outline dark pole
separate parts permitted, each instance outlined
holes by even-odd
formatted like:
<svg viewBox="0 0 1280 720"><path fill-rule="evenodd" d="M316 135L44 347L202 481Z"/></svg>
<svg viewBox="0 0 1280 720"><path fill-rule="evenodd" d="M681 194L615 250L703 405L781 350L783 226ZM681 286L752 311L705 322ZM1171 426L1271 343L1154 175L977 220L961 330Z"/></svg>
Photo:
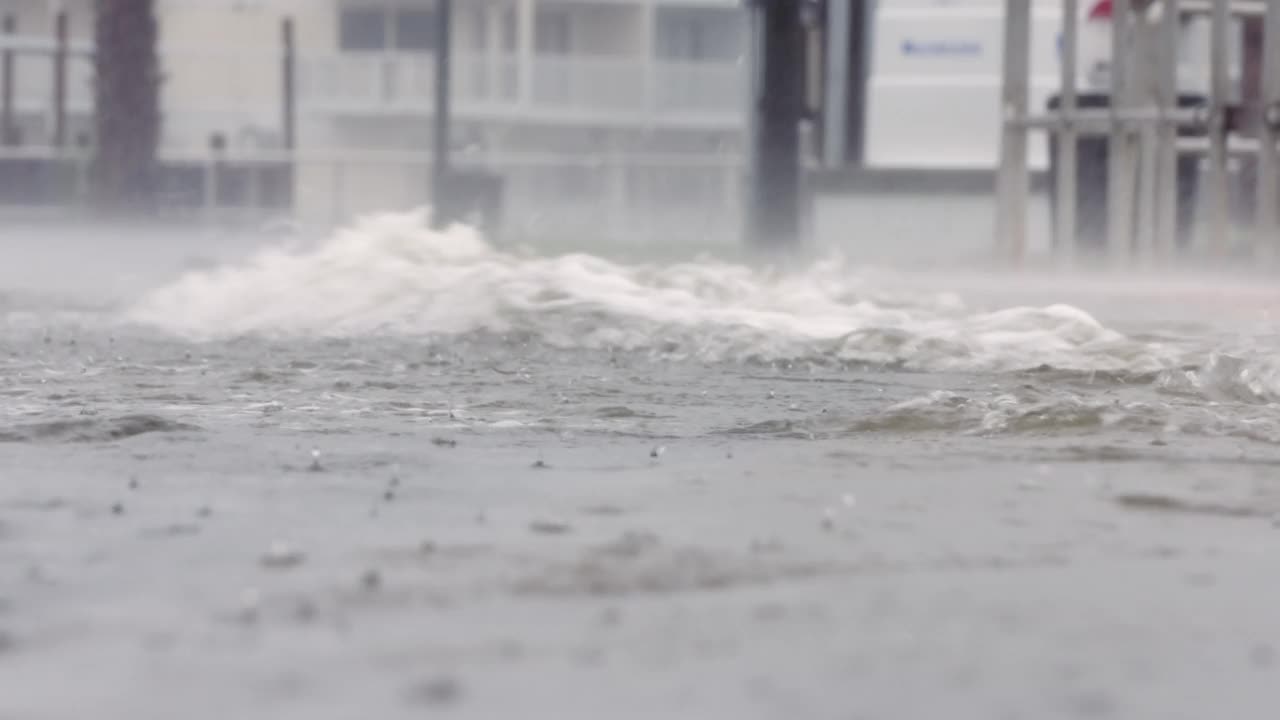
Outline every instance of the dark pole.
<svg viewBox="0 0 1280 720"><path fill-rule="evenodd" d="M282 125L283 145L286 150L293 151L296 145L296 90L295 86L296 58L294 24L293 18L284 18L281 27L282 53Z"/></svg>
<svg viewBox="0 0 1280 720"><path fill-rule="evenodd" d="M66 110L68 39L68 15L65 10L56 14L55 27L55 38L56 44L53 62L53 109L54 119L52 141L54 147L61 148L66 142Z"/></svg>
<svg viewBox="0 0 1280 720"><path fill-rule="evenodd" d="M438 227L450 222L450 204L448 195L450 126L451 117L450 102L451 30L452 0L437 0L435 103L434 112L432 192L434 201L433 220Z"/></svg>
<svg viewBox="0 0 1280 720"><path fill-rule="evenodd" d="M11 48L6 48L0 56L0 145L8 146L15 144L16 134L14 123L14 54ZM3 20L3 35L10 36L15 35L17 24L14 15L6 15Z"/></svg>
<svg viewBox="0 0 1280 720"><path fill-rule="evenodd" d="M761 249L791 249L798 245L800 238L800 123L804 113L805 95L804 69L805 63L805 35L802 20L802 0L756 0L753 10L758 30L755 36L757 72L759 84L754 111L756 115L752 143L752 189L747 220L747 234L751 245Z"/></svg>
<svg viewBox="0 0 1280 720"><path fill-rule="evenodd" d="M95 138L90 173L93 195L100 211L109 214L144 215L153 210L159 175L158 151L161 132L160 96L160 67L157 52L158 31L153 0L96 0L95 7L94 104Z"/></svg>

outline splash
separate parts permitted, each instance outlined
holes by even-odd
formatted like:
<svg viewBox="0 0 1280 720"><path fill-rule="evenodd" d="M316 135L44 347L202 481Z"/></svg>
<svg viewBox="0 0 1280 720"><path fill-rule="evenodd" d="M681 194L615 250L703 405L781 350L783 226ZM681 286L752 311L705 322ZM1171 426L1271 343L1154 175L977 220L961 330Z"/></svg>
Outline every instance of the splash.
<svg viewBox="0 0 1280 720"><path fill-rule="evenodd" d="M208 340L255 334L282 337L356 337L374 334L447 336L474 333L516 333L557 348L634 350L712 361L795 360L874 363L919 370L997 371L1044 367L1090 371L1156 372L1175 366L1176 352L1155 342L1135 340L1106 327L1080 309L1066 305L1012 307L992 312L972 312L954 295L934 293L887 294L875 291L865 276L834 260L797 272L761 270L720 262L623 265L585 254L532 258L492 248L469 227L429 230L424 212L368 217L311 250L266 249L245 264L190 273L172 285L154 291L130 310L128 319L191 339Z"/></svg>

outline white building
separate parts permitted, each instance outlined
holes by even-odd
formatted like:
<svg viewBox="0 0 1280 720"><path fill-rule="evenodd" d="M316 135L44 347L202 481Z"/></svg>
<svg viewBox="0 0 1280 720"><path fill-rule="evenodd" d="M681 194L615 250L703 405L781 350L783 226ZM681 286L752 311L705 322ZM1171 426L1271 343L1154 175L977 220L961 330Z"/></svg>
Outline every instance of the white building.
<svg viewBox="0 0 1280 720"><path fill-rule="evenodd" d="M681 207L709 219L735 205L746 106L745 17L739 0L454 0L454 133L456 162L487 167L507 179L508 219L531 234L571 232L566 222L599 232L602 220L633 234L650 234L635 223L656 221L654 207L670 206L677 227L687 227L692 218ZM297 208L305 217L341 221L356 212L418 204L426 199L434 80L435 0L157 0L164 82L164 152L173 156L205 154L214 132L226 138L229 157L282 147L281 21L287 17L294 22L297 54ZM54 14L68 11L74 48L87 49L92 36L92 0L0 0L0 12L17 18L17 37L3 42L18 51L15 107L26 145L47 142L52 120L52 66L49 53ZM73 134L86 133L92 103L91 72L86 55L71 61L67 105Z"/></svg>

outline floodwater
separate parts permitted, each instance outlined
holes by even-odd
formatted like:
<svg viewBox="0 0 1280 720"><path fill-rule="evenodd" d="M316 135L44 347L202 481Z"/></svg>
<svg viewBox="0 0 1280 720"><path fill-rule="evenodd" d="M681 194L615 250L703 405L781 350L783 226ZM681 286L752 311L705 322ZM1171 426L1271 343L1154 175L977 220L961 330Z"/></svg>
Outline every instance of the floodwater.
<svg viewBox="0 0 1280 720"><path fill-rule="evenodd" d="M43 248L67 273L51 278L6 249L0 329L0 718L338 718L365 717L704 718L1141 718L1270 717L1280 662L1280 624L1273 609L1280 519L1280 289L1243 277L879 271L835 259L783 272L723 263L623 264L585 255L546 257L495 250L466 230L430 233L413 214L375 217L316 244L229 253L180 272L138 270L170 250L121 245L134 274L120 277L101 248Z"/></svg>

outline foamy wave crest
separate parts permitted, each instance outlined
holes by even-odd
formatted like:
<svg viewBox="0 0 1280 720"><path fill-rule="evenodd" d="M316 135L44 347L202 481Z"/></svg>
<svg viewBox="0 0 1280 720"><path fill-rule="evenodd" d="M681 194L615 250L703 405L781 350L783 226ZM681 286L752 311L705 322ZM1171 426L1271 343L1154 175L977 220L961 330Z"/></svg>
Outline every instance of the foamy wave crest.
<svg viewBox="0 0 1280 720"><path fill-rule="evenodd" d="M1083 311L1070 306L1018 307L992 312L972 312L951 294L922 294L894 297L873 293L859 275L837 262L820 263L803 272L781 273L716 262L663 265L623 265L580 253L548 258L525 257L491 248L474 230L456 226L442 233L428 229L424 212L369 217L310 251L267 250L243 265L193 273L145 297L129 314L129 319L190 338L213 339L249 334L296 336L357 336L375 333L448 335L478 332L520 333L556 347L641 350L709 360L755 360L809 359L886 364L915 369L1002 370L1048 366L1065 369L1150 372L1171 368L1172 352L1154 343L1135 341L1105 327Z"/></svg>

